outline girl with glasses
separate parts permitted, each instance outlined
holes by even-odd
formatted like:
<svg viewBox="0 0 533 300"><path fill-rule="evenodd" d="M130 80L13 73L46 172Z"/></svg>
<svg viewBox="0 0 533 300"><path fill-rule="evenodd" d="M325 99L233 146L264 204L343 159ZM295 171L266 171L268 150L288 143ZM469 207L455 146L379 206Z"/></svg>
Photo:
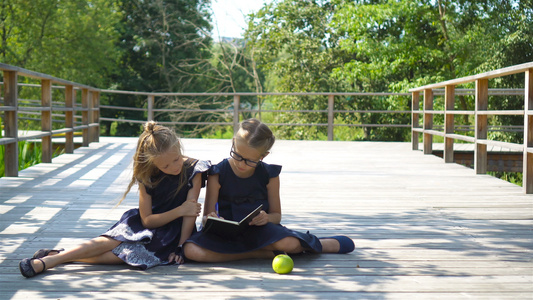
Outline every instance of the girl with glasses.
<svg viewBox="0 0 533 300"><path fill-rule="evenodd" d="M200 262L219 262L251 258L272 258L279 252L294 254L305 252L324 253L347 253L354 250L354 242L346 236L338 236L323 238L319 238L312 234L295 231L281 225L280 183L279 176L282 166L267 164L262 161L268 154L276 139L268 126L255 119L250 119L242 122L238 131L234 136L229 158L210 168L209 172L204 209L204 222L206 217L219 217L228 220L240 221L261 204L264 209L249 223L249 227L242 233L234 237L221 236L211 233L200 232L193 234L183 247L185 258Z"/></svg>

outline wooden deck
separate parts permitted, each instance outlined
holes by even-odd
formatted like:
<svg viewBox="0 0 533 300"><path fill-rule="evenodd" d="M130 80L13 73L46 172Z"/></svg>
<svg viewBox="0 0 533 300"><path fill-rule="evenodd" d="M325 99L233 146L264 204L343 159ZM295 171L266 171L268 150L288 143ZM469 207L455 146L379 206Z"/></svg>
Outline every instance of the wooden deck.
<svg viewBox="0 0 533 300"><path fill-rule="evenodd" d="M120 207L114 207L131 175L130 164L136 140L129 138L101 138L99 142L54 159L51 164L41 164L20 172L19 178L0 178L0 299L147 299L475 299L533 299L533 196L523 194L522 188L486 175L475 175L473 170L454 164L445 164L442 159L410 150L411 143L362 142L278 141L266 162L282 164L281 187L284 226L300 230L308 230L319 236L342 234L353 237L357 250L349 254L308 255L295 257L295 270L289 275L273 273L269 259L213 264L192 263L181 266L160 266L143 272L124 266L92 266L74 263L58 267L31 279L22 278L18 270L18 262L40 248L59 247L68 248L102 233L117 220L126 209L137 206L137 195L133 191ZM215 162L229 155L229 140L184 139L186 154Z"/></svg>

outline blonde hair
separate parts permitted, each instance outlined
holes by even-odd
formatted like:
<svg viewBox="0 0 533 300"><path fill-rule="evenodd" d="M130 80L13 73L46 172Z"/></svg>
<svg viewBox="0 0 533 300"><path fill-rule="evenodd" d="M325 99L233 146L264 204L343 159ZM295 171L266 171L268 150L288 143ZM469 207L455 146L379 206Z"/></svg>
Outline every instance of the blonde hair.
<svg viewBox="0 0 533 300"><path fill-rule="evenodd" d="M256 119L252 118L241 122L238 132L235 134L234 139L245 142L249 147L259 150L263 155L266 155L272 147L275 141L275 137L272 132L267 125Z"/></svg>
<svg viewBox="0 0 533 300"><path fill-rule="evenodd" d="M178 137L173 130L167 127L159 125L154 121L150 121L144 124L144 130L138 140L136 151L133 158L133 176L125 192L119 202L119 205L129 192L134 184L142 184L147 187L151 188L155 188L164 177L159 178L159 180L153 181L155 176L161 172L154 163L154 159L170 150L175 150L182 154L182 147ZM180 175L178 187L176 193L185 185L186 181L185 174L188 166L184 165Z"/></svg>

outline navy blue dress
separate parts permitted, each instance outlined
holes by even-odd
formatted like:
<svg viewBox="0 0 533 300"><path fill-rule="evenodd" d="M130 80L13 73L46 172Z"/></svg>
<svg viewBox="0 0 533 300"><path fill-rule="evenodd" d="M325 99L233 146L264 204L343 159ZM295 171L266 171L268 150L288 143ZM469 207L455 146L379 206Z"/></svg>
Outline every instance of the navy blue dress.
<svg viewBox="0 0 533 300"><path fill-rule="evenodd" d="M220 186L218 201L218 212L221 217L230 220L240 221L259 205L263 203L263 210L269 211L268 195L267 186L271 178L278 177L282 167L278 165L270 165L263 162L259 163L252 176L247 178L241 178L235 175L227 158L221 162L210 168L209 175L218 174ZM268 223L263 226L250 226L243 234L231 239L222 237L209 233L197 232L186 242L191 242L209 250L220 253L242 253L260 249L286 237L295 237L299 239L302 246L315 252L322 252L322 246L318 238L312 234L299 232L289 229L279 224Z"/></svg>
<svg viewBox="0 0 533 300"><path fill-rule="evenodd" d="M126 263L144 270L148 268L163 264L167 264L169 254L175 251L178 245L181 235L182 222L183 218L176 219L163 226L153 229L148 229L143 226L140 217L139 209L135 208L125 212L119 221L101 236L106 236L122 242L122 243L111 251ZM202 187L204 187L210 165L210 161L194 160L190 159L185 162L186 169L187 183L176 195L180 175L169 175L162 173L155 180L162 178L161 182L154 188L146 188L147 193L152 197L152 212L156 214L165 212L175 208L183 204L186 200L187 195L192 186L192 180L196 174L202 173ZM196 232L195 226L192 232Z"/></svg>

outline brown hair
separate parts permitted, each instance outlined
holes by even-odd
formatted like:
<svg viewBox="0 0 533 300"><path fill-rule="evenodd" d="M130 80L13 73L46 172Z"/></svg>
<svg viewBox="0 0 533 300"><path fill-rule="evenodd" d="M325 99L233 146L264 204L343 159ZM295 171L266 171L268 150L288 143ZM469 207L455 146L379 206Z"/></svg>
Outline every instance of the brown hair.
<svg viewBox="0 0 533 300"><path fill-rule="evenodd" d="M234 138L241 141L244 141L248 146L258 150L264 155L270 150L273 145L275 141L275 137L272 132L267 125L256 119L249 119L241 122L239 129Z"/></svg>
<svg viewBox="0 0 533 300"><path fill-rule="evenodd" d="M119 202L119 205L129 192L134 184L142 184L147 187L152 188L156 187L163 178L162 176L159 180L153 181L155 176L161 172L154 163L154 158L174 148L182 155L182 147L178 137L173 130L167 127L159 125L154 121L150 121L144 124L144 131L140 136L137 145L136 151L133 158L133 176L125 192ZM185 185L186 181L185 175L187 167L185 163L180 174L178 187L176 193Z"/></svg>

